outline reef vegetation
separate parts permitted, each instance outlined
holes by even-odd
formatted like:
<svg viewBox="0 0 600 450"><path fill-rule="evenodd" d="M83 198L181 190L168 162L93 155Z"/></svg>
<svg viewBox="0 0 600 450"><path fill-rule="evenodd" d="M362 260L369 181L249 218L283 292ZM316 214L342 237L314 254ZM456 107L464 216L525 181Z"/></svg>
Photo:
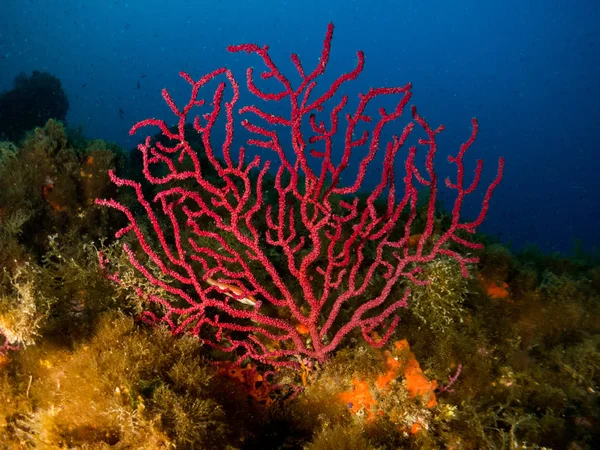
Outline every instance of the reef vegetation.
<svg viewBox="0 0 600 450"><path fill-rule="evenodd" d="M300 360L300 369L288 367L272 368L250 360L241 365L231 365L232 355L201 344L195 335L172 336L164 326L151 326L138 319L147 306L137 292L161 292L136 271L112 236L124 225L121 213L94 205L95 198L116 198L126 204L131 193L108 183L108 168L133 175L140 164L128 153L97 139L90 142L55 119L0 145L0 421L0 448L177 449L517 449L522 448L593 449L600 439L600 258L580 252L574 256L546 255L532 248L516 252L482 234L475 237L486 246L475 254L481 259L464 279L456 261L441 258L428 263L420 275L431 283L414 287L398 328L383 349L371 348L358 333L348 335L332 357L324 363ZM99 251L111 262L111 271L119 271L120 285L107 278L98 258ZM437 227L444 229L449 218L439 207ZM202 144L190 137L190 144L201 154Z"/></svg>

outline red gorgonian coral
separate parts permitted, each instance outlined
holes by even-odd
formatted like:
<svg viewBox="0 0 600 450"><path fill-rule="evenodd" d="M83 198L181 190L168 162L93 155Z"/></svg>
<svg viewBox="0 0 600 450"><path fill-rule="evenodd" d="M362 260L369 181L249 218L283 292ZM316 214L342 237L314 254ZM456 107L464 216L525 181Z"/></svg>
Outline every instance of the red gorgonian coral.
<svg viewBox="0 0 600 450"><path fill-rule="evenodd" d="M456 259L466 277L466 265L478 259L458 252L481 247L468 239L485 218L492 194L502 178L504 159L499 160L497 175L485 192L478 217L471 221L459 222L464 200L479 185L483 164L478 160L473 180L466 184L463 158L477 136L478 125L474 118L471 136L448 161L456 166L456 179L446 179L446 187L456 193L450 222L442 231L434 227L439 185L434 166L437 148L436 136L444 127L432 128L412 106L412 118L403 126L397 125L411 97L411 86L374 88L359 96L355 111L346 113L349 96L340 94L341 87L358 77L364 67L364 54L358 51L358 63L352 71L340 75L319 95L315 89L329 62L333 25L329 24L318 66L307 74L297 55L290 56L302 82L295 88L271 60L268 47L249 44L228 47L228 51L257 54L266 67L260 78L280 84L279 92L266 92L256 84L252 67L247 69L247 90L263 104L285 102L290 115L277 115L253 105L239 106L240 90L232 72L222 67L196 80L186 73L179 74L192 86L190 100L180 108L165 89L161 94L179 121L171 130L163 120L146 119L133 126L131 135L148 126L158 127L163 136L158 141L148 137L138 147L143 156L143 175L158 192L150 199L141 183L109 174L115 185L131 188L151 225L143 227L131 208L113 199L96 201L126 214L129 224L117 233L117 238L127 233L135 234L134 245L123 244L133 266L151 283L165 291L165 297L138 290L151 305L144 319L166 322L174 333L192 332L208 345L233 354L237 364L248 358L272 365L298 365L297 358L323 361L352 329L359 329L369 344L382 347L398 324L398 311L407 305L411 283L428 283L418 277L423 265L441 256ZM247 162L244 147L233 148L234 132L241 128L249 137L246 144L271 153L276 164L258 156ZM204 148L192 149L185 135L187 122L195 111L203 111L193 117L193 129L199 134ZM365 112L374 99L394 99L394 110L380 108L375 118ZM368 192L360 193L368 170L379 170L378 182ZM349 185L341 177L352 165L351 157L359 158L354 179ZM419 127L424 136L404 152L399 152ZM389 139L384 139L384 126L401 128ZM424 165L421 170L416 163L418 148L423 148ZM419 194L427 200L418 216ZM212 92L210 104L204 101L206 91Z"/></svg>

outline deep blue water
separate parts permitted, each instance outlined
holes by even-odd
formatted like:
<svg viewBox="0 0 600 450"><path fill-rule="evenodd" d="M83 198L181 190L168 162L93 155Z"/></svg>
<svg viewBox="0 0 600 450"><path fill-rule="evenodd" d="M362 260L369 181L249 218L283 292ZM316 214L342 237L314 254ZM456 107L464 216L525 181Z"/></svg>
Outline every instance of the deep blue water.
<svg viewBox="0 0 600 450"><path fill-rule="evenodd" d="M243 85L246 66L263 67L256 55L229 54L226 45L244 43L269 44L274 62L295 81L289 53L298 53L307 71L317 64L328 22L336 25L329 71L331 76L353 69L358 48L366 53L366 66L360 79L343 89L352 99L372 86L393 86L413 82L413 102L433 127L443 122L447 128L439 139L441 155L454 153L470 133L470 118L478 117L481 131L468 157L470 171L476 157L486 161L482 185L491 181L499 155L506 157L505 176L492 201L490 212L481 230L495 234L518 249L533 243L545 251L571 252L578 240L588 252L600 249L600 159L597 133L600 129L600 3L596 0L462 0L401 0L205 1L183 0L2 0L0 15L0 91L10 89L17 73L45 70L59 77L71 102L67 120L71 126L83 125L88 138L103 138L131 149L141 136L130 137L127 132L133 123L150 116L173 120L159 93L166 86L178 101L188 100L189 86L177 76L182 69L196 78L223 65L231 69ZM437 160L440 176L452 173L443 157Z"/></svg>

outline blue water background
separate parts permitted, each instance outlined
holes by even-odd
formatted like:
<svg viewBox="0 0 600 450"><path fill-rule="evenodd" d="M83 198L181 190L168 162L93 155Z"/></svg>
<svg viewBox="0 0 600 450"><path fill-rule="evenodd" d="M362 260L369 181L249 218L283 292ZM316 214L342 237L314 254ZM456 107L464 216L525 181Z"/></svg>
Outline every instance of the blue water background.
<svg viewBox="0 0 600 450"><path fill-rule="evenodd" d="M246 66L263 67L256 55L228 54L226 45L243 43L270 44L272 58L292 80L298 81L288 55L297 52L308 72L317 64L328 21L336 25L328 79L355 66L358 48L366 53L366 67L360 79L342 89L353 98L373 86L393 86L413 82L413 102L433 127L443 122L447 128L440 137L439 173L442 177L454 173L442 156L454 153L470 133L470 118L479 118L480 134L468 157L470 171L476 158L486 159L482 185L492 180L500 154L506 158L505 176L492 201L490 212L481 230L496 235L517 249L533 243L545 251L571 252L578 243L589 252L600 249L600 162L598 134L600 127L600 3L596 0L451 0L208 1L178 0L2 0L0 8L0 90L8 90L18 72L48 71L60 78L69 98L68 125L84 125L86 137L107 139L131 149L142 136L129 137L128 130L134 122L151 116L174 120L159 93L166 86L179 103L188 99L189 88L177 75L183 69L196 78L218 67L228 66L243 85ZM467 215L477 212L478 197L467 205ZM253 101L247 94L242 100Z"/></svg>

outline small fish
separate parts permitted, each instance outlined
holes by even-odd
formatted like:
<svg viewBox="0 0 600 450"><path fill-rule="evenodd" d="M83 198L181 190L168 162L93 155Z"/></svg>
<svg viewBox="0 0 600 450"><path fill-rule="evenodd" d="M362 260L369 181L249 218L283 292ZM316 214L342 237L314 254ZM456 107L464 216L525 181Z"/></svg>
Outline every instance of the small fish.
<svg viewBox="0 0 600 450"><path fill-rule="evenodd" d="M211 278L207 278L207 283L212 286L215 286L222 291L226 295L244 304L252 306L256 306L256 299L251 296L245 297L240 299L235 297L243 294L242 290L236 286L224 283L222 283Z"/></svg>

